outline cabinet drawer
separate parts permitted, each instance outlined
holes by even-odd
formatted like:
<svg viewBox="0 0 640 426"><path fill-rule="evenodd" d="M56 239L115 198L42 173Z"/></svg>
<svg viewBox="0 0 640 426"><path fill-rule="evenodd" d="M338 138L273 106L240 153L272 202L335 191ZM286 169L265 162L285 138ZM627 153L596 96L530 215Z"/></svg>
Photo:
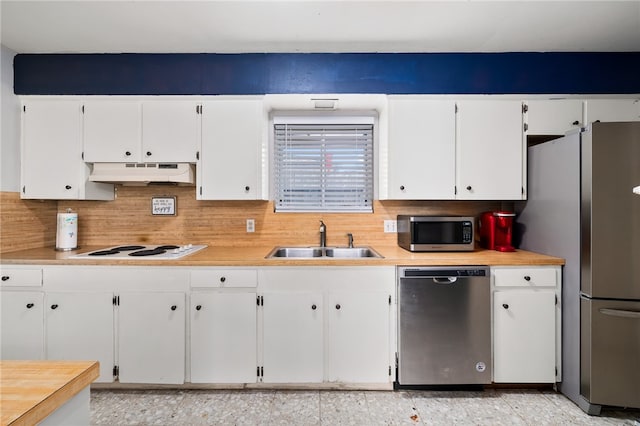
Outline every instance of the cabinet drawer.
<svg viewBox="0 0 640 426"><path fill-rule="evenodd" d="M0 286L42 286L42 270L40 269L7 268L3 267L0 271L1 280L0 281Z"/></svg>
<svg viewBox="0 0 640 426"><path fill-rule="evenodd" d="M191 270L191 287L257 287L257 270L230 269L219 269L215 270Z"/></svg>
<svg viewBox="0 0 640 426"><path fill-rule="evenodd" d="M532 268L503 268L498 269L492 268L492 273L494 277L494 283L496 287L504 287L509 286L514 287L555 287L557 283L557 276L555 268Z"/></svg>

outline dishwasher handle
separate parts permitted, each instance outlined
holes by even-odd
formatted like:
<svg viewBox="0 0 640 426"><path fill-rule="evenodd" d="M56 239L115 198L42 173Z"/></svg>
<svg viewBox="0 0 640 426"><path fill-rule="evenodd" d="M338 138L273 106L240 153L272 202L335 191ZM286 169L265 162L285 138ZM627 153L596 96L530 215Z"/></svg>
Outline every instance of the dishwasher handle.
<svg viewBox="0 0 640 426"><path fill-rule="evenodd" d="M628 318L640 319L640 312L636 311L617 309L602 308L598 311L605 315Z"/></svg>
<svg viewBox="0 0 640 426"><path fill-rule="evenodd" d="M457 277L434 277L433 280L435 283L442 284L452 284L456 282L457 281Z"/></svg>

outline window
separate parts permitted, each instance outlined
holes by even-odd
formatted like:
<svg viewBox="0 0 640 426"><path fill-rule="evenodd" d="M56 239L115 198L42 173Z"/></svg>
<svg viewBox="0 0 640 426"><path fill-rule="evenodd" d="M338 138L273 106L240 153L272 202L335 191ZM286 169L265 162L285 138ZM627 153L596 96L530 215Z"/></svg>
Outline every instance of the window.
<svg viewBox="0 0 640 426"><path fill-rule="evenodd" d="M274 118L274 175L275 207L276 211L299 211L372 212L373 186L373 117L342 117L327 117L321 120L309 117L284 117Z"/></svg>

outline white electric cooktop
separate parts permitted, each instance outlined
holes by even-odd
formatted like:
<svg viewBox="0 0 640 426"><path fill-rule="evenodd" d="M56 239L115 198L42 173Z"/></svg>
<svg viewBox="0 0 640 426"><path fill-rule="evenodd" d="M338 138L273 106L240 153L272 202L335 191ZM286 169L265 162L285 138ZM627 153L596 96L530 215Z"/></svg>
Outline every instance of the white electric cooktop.
<svg viewBox="0 0 640 426"><path fill-rule="evenodd" d="M70 256L71 259L83 259L126 260L140 259L167 260L178 259L192 254L207 247L207 245L195 245L191 244L183 245L174 245L170 244L162 245L158 244L154 245L141 245L135 244L133 245L120 245Z"/></svg>

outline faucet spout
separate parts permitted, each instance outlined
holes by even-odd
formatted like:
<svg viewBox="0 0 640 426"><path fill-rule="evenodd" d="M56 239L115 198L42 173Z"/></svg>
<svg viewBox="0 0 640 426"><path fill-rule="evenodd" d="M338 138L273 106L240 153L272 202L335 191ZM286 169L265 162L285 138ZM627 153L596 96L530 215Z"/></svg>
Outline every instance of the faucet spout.
<svg viewBox="0 0 640 426"><path fill-rule="evenodd" d="M347 234L348 240L348 246L349 248L353 248L354 246L354 241L352 232Z"/></svg>
<svg viewBox="0 0 640 426"><path fill-rule="evenodd" d="M320 236L320 247L325 248L326 246L326 226L322 220L320 220L320 230L319 228Z"/></svg>

